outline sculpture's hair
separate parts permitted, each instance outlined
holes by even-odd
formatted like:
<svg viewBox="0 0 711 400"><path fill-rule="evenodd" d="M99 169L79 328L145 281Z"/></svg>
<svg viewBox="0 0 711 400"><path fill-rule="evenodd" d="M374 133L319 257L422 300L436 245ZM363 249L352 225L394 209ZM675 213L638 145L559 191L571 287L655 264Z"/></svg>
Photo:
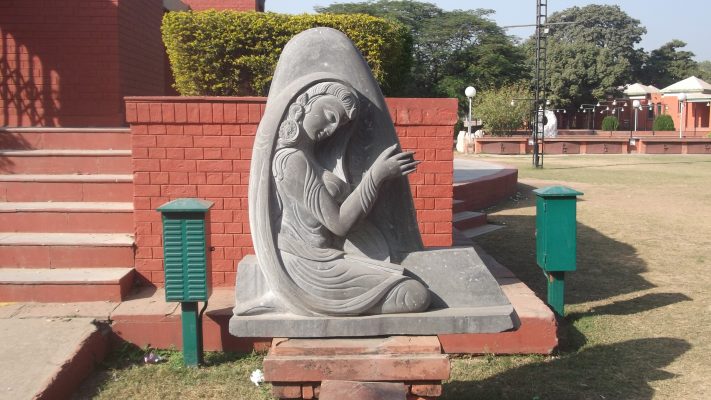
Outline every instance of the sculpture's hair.
<svg viewBox="0 0 711 400"><path fill-rule="evenodd" d="M301 130L300 125L301 122L315 100L324 95L331 95L337 98L343 106L350 121L354 119L357 114L359 102L356 93L351 89L342 83L331 81L327 81L318 83L308 88L305 92L298 96L295 102L290 105L287 117L281 124L279 130L279 144L284 147L293 147L299 139Z"/></svg>

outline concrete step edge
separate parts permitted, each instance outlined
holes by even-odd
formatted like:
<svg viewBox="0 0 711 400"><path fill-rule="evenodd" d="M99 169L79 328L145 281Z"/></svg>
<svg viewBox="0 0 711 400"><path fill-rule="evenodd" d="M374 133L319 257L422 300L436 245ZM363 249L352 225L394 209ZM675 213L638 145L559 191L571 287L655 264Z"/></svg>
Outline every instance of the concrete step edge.
<svg viewBox="0 0 711 400"><path fill-rule="evenodd" d="M126 247L133 246L135 241L133 235L125 233L52 233L43 232L39 233L21 232L0 232L0 246L70 246L93 247Z"/></svg>
<svg viewBox="0 0 711 400"><path fill-rule="evenodd" d="M129 213L133 212L133 202L50 202L0 202L0 213L5 212L74 212L76 213L83 212Z"/></svg>
<svg viewBox="0 0 711 400"><path fill-rule="evenodd" d="M487 224L478 227L462 230L461 233L465 236L470 239L495 231L505 227L501 225Z"/></svg>
<svg viewBox="0 0 711 400"><path fill-rule="evenodd" d="M105 183L110 182L133 182L133 174L88 174L84 175L74 174L0 174L0 182L85 182Z"/></svg>
<svg viewBox="0 0 711 400"><path fill-rule="evenodd" d="M21 150L7 149L9 150L0 150L0 156L5 157L87 157L122 157L131 156L132 152L131 150L116 150L110 149L106 150L88 149L57 149Z"/></svg>
<svg viewBox="0 0 711 400"><path fill-rule="evenodd" d="M473 211L462 211L453 214L453 223L465 221L466 220L475 218L479 218L483 216L485 217L487 215L484 213Z"/></svg>
<svg viewBox="0 0 711 400"><path fill-rule="evenodd" d="M122 279L133 272L134 268L126 267L128 268L62 268L58 269L42 268L0 268L0 284L46 285L48 284L59 285L88 284L116 284Z"/></svg>

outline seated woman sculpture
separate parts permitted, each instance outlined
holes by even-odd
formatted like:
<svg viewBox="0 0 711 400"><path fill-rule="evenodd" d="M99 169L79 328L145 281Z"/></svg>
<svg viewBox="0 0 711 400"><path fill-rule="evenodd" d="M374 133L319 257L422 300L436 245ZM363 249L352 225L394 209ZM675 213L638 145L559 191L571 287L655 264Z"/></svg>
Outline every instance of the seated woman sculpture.
<svg viewBox="0 0 711 400"><path fill-rule="evenodd" d="M396 144L384 150L365 173L357 186L352 191L349 184L319 163L318 152L331 150L321 146L322 142L335 139L338 134L345 135L349 124L356 119L359 109L358 95L346 84L334 81L324 81L308 85L289 105L279 125L277 143L271 163L277 215L273 222L276 233L276 245L284 270L299 292L304 293L300 300L308 303L308 314L346 315L417 312L426 310L430 302L430 292L419 282L403 275L403 268L397 265L344 251L343 244L349 233L370 211L381 187L391 179L404 176L414 171L419 162L414 160L412 152L398 152ZM377 240L377 234L370 239ZM347 139L339 142L347 144Z"/></svg>

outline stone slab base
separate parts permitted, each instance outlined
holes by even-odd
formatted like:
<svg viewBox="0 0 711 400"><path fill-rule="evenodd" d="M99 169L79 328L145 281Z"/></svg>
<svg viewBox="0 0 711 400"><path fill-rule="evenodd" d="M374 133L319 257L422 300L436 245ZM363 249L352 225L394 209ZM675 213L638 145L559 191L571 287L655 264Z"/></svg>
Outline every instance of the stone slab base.
<svg viewBox="0 0 711 400"><path fill-rule="evenodd" d="M517 279L505 268L499 265L492 272L517 313L520 321L519 329L514 331L486 334L452 334L439 336L444 353L491 354L550 354L557 345L557 325L552 311L524 284ZM182 348L180 313L178 303L165 303L165 296L162 289L145 288L141 291L134 293L111 313L112 329L119 338L142 347L150 345L156 349ZM271 338L241 338L233 336L229 333L229 322L234 304L234 287L215 288L210 299L203 324L204 340L205 349L209 351L233 351L248 352L254 349L260 351L268 349L271 342Z"/></svg>
<svg viewBox="0 0 711 400"><path fill-rule="evenodd" d="M424 397L435 398L442 394L441 381L449 378L450 368L448 356L441 353L441 347L436 336L394 336L374 338L287 339L275 338L263 364L265 380L272 383L274 396L284 399L337 399L336 394L341 393L339 400L356 399L399 399ZM360 397L353 397L356 386L360 392ZM370 385L375 382L389 385Z"/></svg>
<svg viewBox="0 0 711 400"><path fill-rule="evenodd" d="M438 335L445 353L486 354L551 354L558 344L557 327L555 316L548 306L536 296L534 292L514 276L513 273L481 249L477 248L478 253L500 285L502 290L515 309L520 321L519 329L495 334L458 334Z"/></svg>
<svg viewBox="0 0 711 400"><path fill-rule="evenodd" d="M520 281L506 268L478 248L477 251L513 306L520 320L520 326L516 331L475 334L452 334L439 336L444 353L489 354L550 354L557 345L557 327L555 318L551 310L524 284ZM115 334L121 339L143 347L150 345L155 348L165 349L182 347L179 303L165 303L165 295L163 289L145 288L132 294L111 312L112 328ZM233 351L248 352L253 350L264 351L268 349L271 343L271 338L246 338L232 336L229 332L229 322L235 302L233 287L218 287L213 290L203 324L204 340L205 349L209 351Z"/></svg>

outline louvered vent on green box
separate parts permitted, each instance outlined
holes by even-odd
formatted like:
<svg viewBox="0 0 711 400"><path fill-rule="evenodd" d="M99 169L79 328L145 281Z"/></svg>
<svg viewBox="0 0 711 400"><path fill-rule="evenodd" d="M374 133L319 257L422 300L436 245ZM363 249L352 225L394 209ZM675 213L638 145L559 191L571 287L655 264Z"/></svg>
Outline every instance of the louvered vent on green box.
<svg viewBox="0 0 711 400"><path fill-rule="evenodd" d="M163 229L163 245L166 301L206 301L211 291L207 261L206 222L206 214L213 203L208 201L196 199L178 199L165 204L157 209L162 213Z"/></svg>

